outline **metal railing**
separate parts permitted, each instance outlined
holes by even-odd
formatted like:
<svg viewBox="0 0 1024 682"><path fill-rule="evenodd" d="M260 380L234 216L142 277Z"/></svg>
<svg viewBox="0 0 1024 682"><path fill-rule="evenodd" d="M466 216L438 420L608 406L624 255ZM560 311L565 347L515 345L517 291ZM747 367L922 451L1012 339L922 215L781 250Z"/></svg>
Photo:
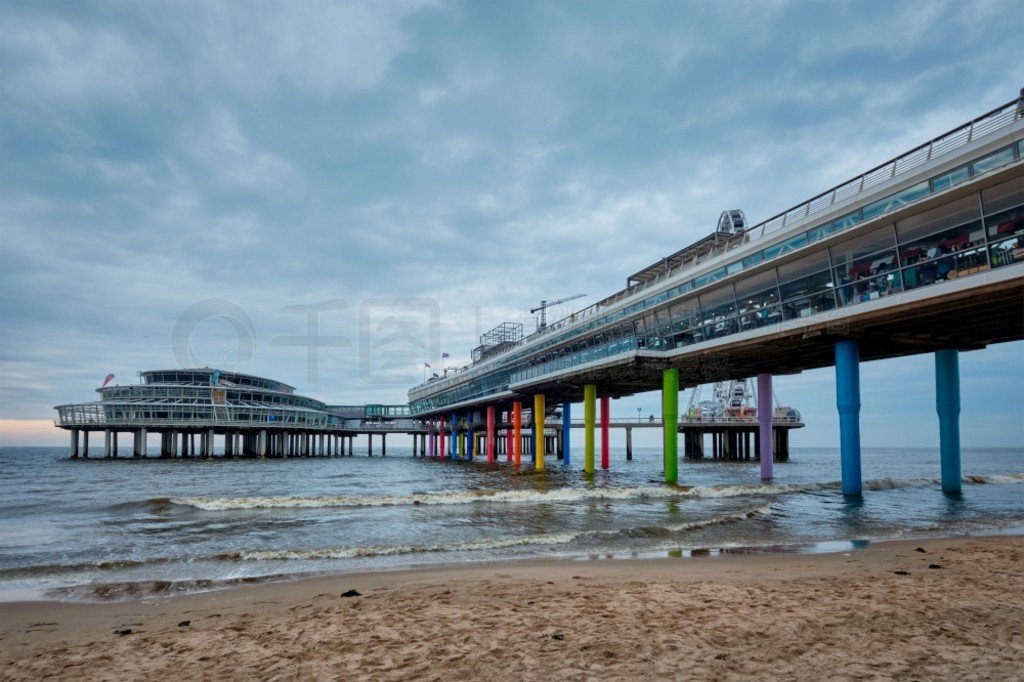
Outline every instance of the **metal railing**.
<svg viewBox="0 0 1024 682"><path fill-rule="evenodd" d="M729 425L742 425L755 426L759 424L758 416L752 416L691 417L683 413L678 419L678 424L691 425L703 424L708 425L716 424ZM632 418L621 418L609 420L609 427L623 427L648 426L652 425L659 426L663 424L663 419L656 415L652 421L650 417ZM772 424L790 424L794 425L803 424L802 417L784 416L773 416ZM572 419L571 423L574 427L586 425L584 419ZM599 422L595 422L598 427Z"/></svg>
<svg viewBox="0 0 1024 682"><path fill-rule="evenodd" d="M167 430L176 429L256 429L285 430L382 432L416 430L423 426L415 420L407 418L390 421L371 421L360 419L339 419L325 413L286 411L277 409L244 407L225 405L205 405L202 410L180 410L182 416L166 417L154 416L132 404L134 411L120 411L113 405L100 402L60 406L54 425L60 428L111 428L136 429L143 428Z"/></svg>
<svg viewBox="0 0 1024 682"><path fill-rule="evenodd" d="M539 338L602 313L605 309L639 292L653 287L673 277L681 271L709 261L721 260L724 255L741 246L760 241L774 233L858 195L886 181L914 170L920 166L1012 124L1022 117L1022 99L1015 99L1001 106L865 172L755 225L746 232L750 240L731 240L701 256L669 269L652 279L636 284L553 323L527 336L496 353L493 357L503 356ZM415 386L412 391L428 386L439 389L456 383L476 367L468 365L447 373L445 377Z"/></svg>

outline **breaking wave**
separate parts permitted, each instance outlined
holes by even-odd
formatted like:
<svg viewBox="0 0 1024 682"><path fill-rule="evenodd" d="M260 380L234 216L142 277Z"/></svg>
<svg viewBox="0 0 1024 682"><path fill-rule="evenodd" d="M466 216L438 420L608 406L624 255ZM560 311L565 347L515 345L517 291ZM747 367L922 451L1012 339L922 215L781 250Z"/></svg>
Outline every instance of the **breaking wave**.
<svg viewBox="0 0 1024 682"><path fill-rule="evenodd" d="M453 505L487 503L497 504L566 503L594 500L605 501L655 500L692 497L697 498L722 498L752 495L775 495L837 487L839 483L806 484L690 487L682 486L658 486L593 489L564 488L545 492L535 491L492 491L442 492L389 496L312 496L219 498L203 497L173 498L170 502L209 511L267 508L375 507L417 505Z"/></svg>
<svg viewBox="0 0 1024 682"><path fill-rule="evenodd" d="M499 504L562 503L586 501L617 501L692 498L725 498L760 495L774 496L797 493L841 489L841 482L768 484L707 486L673 486L669 485L594 489L566 488L543 492L534 490L516 491L475 491L435 492L401 495L353 496L293 496L271 497L192 497L170 498L170 504L188 506L207 511L285 508L375 507L417 505L455 505L485 503ZM939 485L940 480L927 478L903 479L884 478L864 482L863 487L868 490L888 490ZM1024 483L1024 473L1017 474L982 476L964 476L964 482L970 484L1003 484Z"/></svg>
<svg viewBox="0 0 1024 682"><path fill-rule="evenodd" d="M770 505L763 505L751 509L711 519L664 526L576 531L498 538L447 544L424 544L388 545L309 549L237 551L218 555L217 559L229 561L318 560L343 559L409 554L485 551L515 547L567 544L585 538L636 537L653 537L669 535L717 525L732 523L772 513Z"/></svg>

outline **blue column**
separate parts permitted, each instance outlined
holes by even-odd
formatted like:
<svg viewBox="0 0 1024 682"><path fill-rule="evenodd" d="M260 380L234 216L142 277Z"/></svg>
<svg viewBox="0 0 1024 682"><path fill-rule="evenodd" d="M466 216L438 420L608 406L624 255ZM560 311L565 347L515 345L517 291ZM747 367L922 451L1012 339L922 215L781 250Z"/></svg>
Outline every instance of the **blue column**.
<svg viewBox="0 0 1024 682"><path fill-rule="evenodd" d="M458 414L454 411L451 416L452 421L451 422L452 430L450 436L450 459L453 460L457 459L458 454L457 449Z"/></svg>
<svg viewBox="0 0 1024 682"><path fill-rule="evenodd" d="M477 411L474 410L468 414L467 444L466 451L468 460L473 462L475 447L475 434L473 426L478 420L479 415Z"/></svg>
<svg viewBox="0 0 1024 682"><path fill-rule="evenodd" d="M563 453L563 465L567 467L571 465L570 458L570 443L571 421L571 414L570 403L567 402L562 405L562 429Z"/></svg>
<svg viewBox="0 0 1024 682"><path fill-rule="evenodd" d="M958 350L939 350L935 354L936 382L936 406L939 419L940 435L940 451L942 490L947 493L961 493L961 465L959 419L961 405L960 396Z"/></svg>
<svg viewBox="0 0 1024 682"><path fill-rule="evenodd" d="M859 343L854 340L845 340L835 343L835 360L837 395L837 405L839 413L842 479L842 493L848 496L860 496L862 492L859 417L860 405L859 368Z"/></svg>

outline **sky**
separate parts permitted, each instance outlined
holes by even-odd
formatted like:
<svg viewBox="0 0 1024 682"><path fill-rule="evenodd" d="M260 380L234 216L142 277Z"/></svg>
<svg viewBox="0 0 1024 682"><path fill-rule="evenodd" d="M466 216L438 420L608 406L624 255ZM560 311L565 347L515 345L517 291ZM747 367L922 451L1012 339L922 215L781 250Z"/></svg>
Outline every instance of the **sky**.
<svg viewBox="0 0 1024 682"><path fill-rule="evenodd" d="M739 208L755 224L1013 99L1024 84L1024 0L915 1L379 0L370 2L0 1L0 445L66 445L67 435L52 426L55 404L91 401L108 372L121 384L138 382L137 371L206 365L275 378L330 404L405 403L408 388L442 366L465 365L481 334L505 321L533 330L540 301L587 294L549 311L549 322L622 289L628 275L713 231L722 210ZM862 443L866 446L935 446L938 440L932 355L862 365ZM961 354L963 446L1019 446L1024 440L1024 344L1017 342ZM791 438L793 447L838 447L833 369L775 378L776 398L800 410L808 426ZM655 413L661 398L654 392L613 401L613 418Z"/></svg>

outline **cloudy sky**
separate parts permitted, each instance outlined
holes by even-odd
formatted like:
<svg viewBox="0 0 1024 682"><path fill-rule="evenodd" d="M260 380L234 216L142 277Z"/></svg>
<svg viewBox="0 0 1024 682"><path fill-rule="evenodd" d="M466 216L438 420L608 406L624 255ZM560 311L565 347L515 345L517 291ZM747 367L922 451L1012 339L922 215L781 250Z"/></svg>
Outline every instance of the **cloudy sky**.
<svg viewBox="0 0 1024 682"><path fill-rule="evenodd" d="M405 403L407 387L423 379L424 364L463 364L481 333L505 321L536 325L530 307L579 292L578 309L622 288L627 275L710 232L723 209L740 208L756 223L1014 98L1024 82L1024 0L946 1L679 1L381 0L370 2L82 2L1 0L0 51L0 445L65 444L68 438L52 427L54 404L91 400L107 372L130 384L141 370L200 364L271 376L330 403ZM926 355L862 367L863 439L865 446L937 444L932 357ZM964 446L1017 445L1024 441L1024 345L1016 342L961 356ZM776 379L778 398L800 409L809 423L793 446L838 445L832 370ZM657 393L614 401L613 417L655 412Z"/></svg>

